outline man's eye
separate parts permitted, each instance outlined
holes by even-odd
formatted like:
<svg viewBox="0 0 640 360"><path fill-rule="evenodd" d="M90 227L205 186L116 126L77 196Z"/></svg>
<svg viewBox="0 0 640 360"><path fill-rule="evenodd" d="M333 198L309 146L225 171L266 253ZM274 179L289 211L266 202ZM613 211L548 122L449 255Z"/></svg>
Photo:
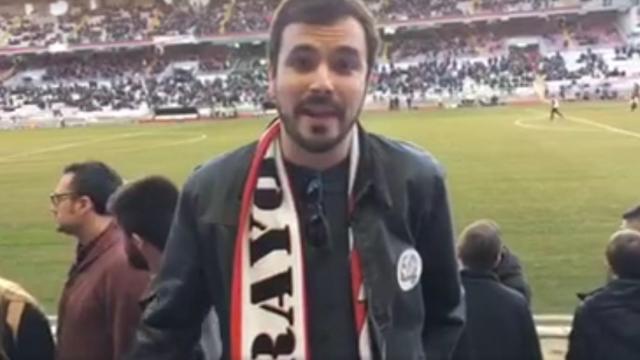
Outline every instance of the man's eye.
<svg viewBox="0 0 640 360"><path fill-rule="evenodd" d="M343 73L347 73L358 69L359 65L358 61L352 59L348 59L345 58L341 59L337 59L334 64L334 67L337 72Z"/></svg>
<svg viewBox="0 0 640 360"><path fill-rule="evenodd" d="M292 64L295 69L302 71L306 71L311 69L313 65L313 60L307 57L298 57L294 59L293 58Z"/></svg>

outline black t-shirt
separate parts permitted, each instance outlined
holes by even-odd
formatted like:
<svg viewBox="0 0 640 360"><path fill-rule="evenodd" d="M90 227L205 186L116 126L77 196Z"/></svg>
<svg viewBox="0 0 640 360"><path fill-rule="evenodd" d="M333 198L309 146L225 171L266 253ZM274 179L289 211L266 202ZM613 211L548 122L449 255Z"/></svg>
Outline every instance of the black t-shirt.
<svg viewBox="0 0 640 360"><path fill-rule="evenodd" d="M54 343L47 318L37 308L28 303L25 307L20 320L18 331L17 342L13 342L15 341L8 324L0 324L0 326L4 326L2 337L2 346L9 359L14 360L52 360L54 357Z"/></svg>
<svg viewBox="0 0 640 360"><path fill-rule="evenodd" d="M304 253L306 287L307 291L310 352L313 359L358 359L357 339L351 291L351 284L348 231L348 181L349 161L345 161L331 169L321 172L286 163L297 205L301 228ZM313 244L305 238L307 220L311 208L308 203L313 201L307 194L311 181L320 184L320 202L327 220L328 234L324 242Z"/></svg>

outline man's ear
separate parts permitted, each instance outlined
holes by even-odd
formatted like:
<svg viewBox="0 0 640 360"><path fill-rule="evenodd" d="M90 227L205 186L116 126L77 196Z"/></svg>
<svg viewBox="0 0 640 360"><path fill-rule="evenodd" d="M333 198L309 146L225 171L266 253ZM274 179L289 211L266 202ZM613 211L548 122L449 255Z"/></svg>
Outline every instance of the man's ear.
<svg viewBox="0 0 640 360"><path fill-rule="evenodd" d="M494 270L497 269L501 262L504 256L504 249L500 249L502 250L499 252L493 267Z"/></svg>
<svg viewBox="0 0 640 360"><path fill-rule="evenodd" d="M270 100L275 101L276 97L275 96L275 86L276 74L276 70L273 64L270 64L268 68L268 79L269 77L268 86L268 92L267 94Z"/></svg>
<svg viewBox="0 0 640 360"><path fill-rule="evenodd" d="M80 197L76 199L75 204L77 204L77 209L79 210L78 212L82 214L86 213L91 210L92 211L94 211L94 207L93 203L89 197L87 196L80 196Z"/></svg>

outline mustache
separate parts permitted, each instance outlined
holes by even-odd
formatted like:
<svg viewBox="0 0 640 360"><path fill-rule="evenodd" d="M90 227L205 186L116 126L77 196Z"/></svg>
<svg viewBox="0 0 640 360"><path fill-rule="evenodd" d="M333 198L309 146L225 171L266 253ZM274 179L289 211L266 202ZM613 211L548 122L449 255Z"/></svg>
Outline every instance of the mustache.
<svg viewBox="0 0 640 360"><path fill-rule="evenodd" d="M310 112L314 113L321 112L325 113L329 112L337 115L341 118L344 117L345 110L343 106L337 102L330 96L324 95L315 94L307 97L298 103L294 109L294 113L298 115Z"/></svg>

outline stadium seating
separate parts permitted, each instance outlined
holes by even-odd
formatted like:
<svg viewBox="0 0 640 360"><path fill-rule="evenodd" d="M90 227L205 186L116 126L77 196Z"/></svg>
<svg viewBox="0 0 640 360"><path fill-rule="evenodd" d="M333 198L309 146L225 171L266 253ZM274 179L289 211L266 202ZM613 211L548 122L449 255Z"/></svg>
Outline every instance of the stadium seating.
<svg viewBox="0 0 640 360"><path fill-rule="evenodd" d="M0 38L0 47L43 47L58 43L69 44L88 44L139 41L149 39L155 36L169 36L188 35L203 36L223 33L248 33L267 30L272 12L278 4L278 0L213 0L207 5L197 8L181 5L173 5L158 1L159 6L137 6L132 8L112 7L104 7L91 10L83 7L78 7L68 14L59 17L55 17L41 11L27 16L20 16L4 14L0 15L0 33L5 33ZM575 5L577 1L567 0L507 0L464 1L460 0L369 0L368 4L374 13L378 15L380 21L387 22L492 13L507 14L513 12L532 11L559 8ZM15 13L23 11L18 3Z"/></svg>
<svg viewBox="0 0 640 360"><path fill-rule="evenodd" d="M167 106L212 107L231 104L258 107L264 100L267 81L264 55L266 45L261 41L242 44L232 43L236 34L262 32L267 29L278 0L238 0L234 1L214 1L201 8L164 4L154 7L80 9L58 18L39 13L21 17L0 15L0 51L3 44L12 48L50 46L50 51L26 51L20 56L7 55L0 59L0 105L6 112L28 106L46 110L56 104L84 111L140 109ZM384 35L384 50L371 87L372 97L380 99L401 95L424 101L482 95L505 97L534 93L537 79L546 79L553 89L583 79L609 79L640 75L640 47L626 43L618 28L618 11L606 11L585 15L575 11L555 16L504 17L497 21L483 22L460 21L426 28L401 26ZM481 1L373 0L366 2L382 22L400 22L417 18L428 19L474 14L513 13L532 10L561 9L576 5L568 0L546 1L495 0ZM230 43L217 45L192 41L199 37L211 37L222 32ZM53 51L57 43L88 46L76 51ZM102 43L120 43L124 45L103 50L92 47ZM164 39L193 39L163 46Z"/></svg>

